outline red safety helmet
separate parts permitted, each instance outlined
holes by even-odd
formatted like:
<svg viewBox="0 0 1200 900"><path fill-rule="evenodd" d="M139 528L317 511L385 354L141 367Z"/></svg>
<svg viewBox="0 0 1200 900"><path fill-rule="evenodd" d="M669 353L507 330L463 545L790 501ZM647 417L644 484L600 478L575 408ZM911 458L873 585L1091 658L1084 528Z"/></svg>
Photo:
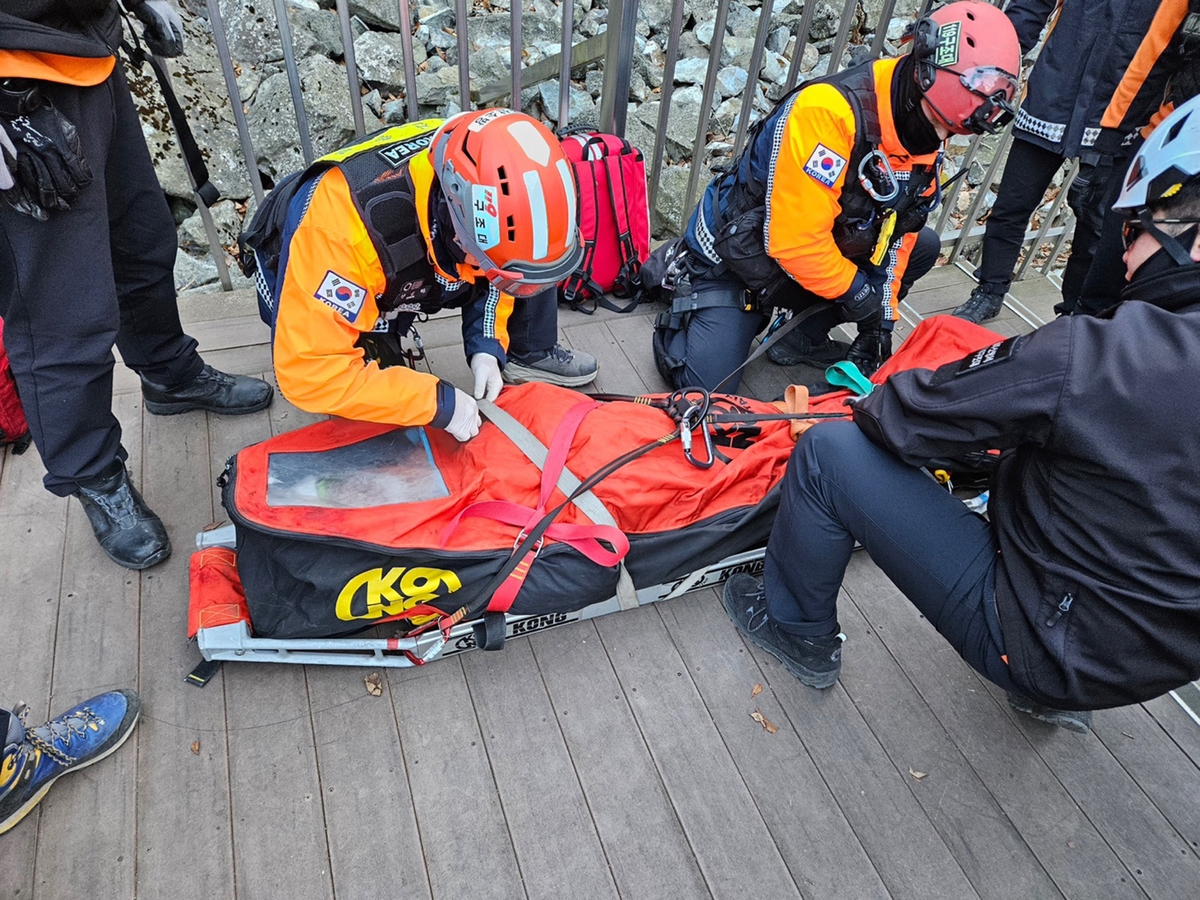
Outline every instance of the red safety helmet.
<svg viewBox="0 0 1200 900"><path fill-rule="evenodd" d="M480 267L491 283L509 295L526 297L537 294L571 274L578 266L584 251L578 237L575 184L570 166L552 132L532 117L507 108L460 113L445 122L431 140L430 151L433 167L447 201L458 244Z"/></svg>
<svg viewBox="0 0 1200 900"><path fill-rule="evenodd" d="M915 24L912 37L918 84L925 99L940 122L953 133L997 133L1016 115L1013 107L1021 61L1019 40L1011 22L1000 9L980 0L960 0L934 10Z"/></svg>

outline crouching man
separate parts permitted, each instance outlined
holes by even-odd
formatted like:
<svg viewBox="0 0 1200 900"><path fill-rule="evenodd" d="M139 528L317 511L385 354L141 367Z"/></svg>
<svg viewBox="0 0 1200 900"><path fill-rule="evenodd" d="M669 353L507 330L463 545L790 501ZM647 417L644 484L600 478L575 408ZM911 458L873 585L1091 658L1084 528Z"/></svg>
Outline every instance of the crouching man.
<svg viewBox="0 0 1200 900"><path fill-rule="evenodd" d="M575 270L583 251L577 234L574 178L554 134L529 116L507 109L491 109L381 132L330 155L292 181L273 207L263 207L245 238L266 277L259 298L272 325L275 373L282 394L301 409L363 421L441 427L462 442L476 435L481 424L476 399L497 397L504 378L580 386L596 377L595 359L557 344L556 283ZM463 343L474 379L473 396L433 376L402 365L400 342L418 316L445 308L462 308ZM278 259L270 258L268 235L274 218L282 219ZM509 356L509 333L523 355Z"/></svg>
<svg viewBox="0 0 1200 900"><path fill-rule="evenodd" d="M1067 317L941 368L898 373L854 406L853 421L814 426L798 443L785 476L780 510L768 546L764 581L737 575L725 587L724 606L740 631L812 687L829 688L840 674L842 643L835 602L855 540L975 670L1009 692L1009 702L1024 713L1078 731L1089 730L1090 710L1144 701L1200 677L1200 556L1196 553L1200 502L1200 269L1200 98L1188 102L1162 123L1134 158L1117 208L1127 215L1124 301L1099 318ZM928 459L995 447L1003 451L991 483L989 522L970 511L917 467Z"/></svg>

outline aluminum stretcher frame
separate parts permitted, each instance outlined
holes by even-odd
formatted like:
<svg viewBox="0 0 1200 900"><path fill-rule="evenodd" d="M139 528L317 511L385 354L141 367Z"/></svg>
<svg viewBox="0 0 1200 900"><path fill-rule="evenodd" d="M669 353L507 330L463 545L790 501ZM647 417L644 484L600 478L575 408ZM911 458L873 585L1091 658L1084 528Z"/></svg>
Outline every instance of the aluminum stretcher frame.
<svg viewBox="0 0 1200 900"><path fill-rule="evenodd" d="M478 620L459 622L451 628L448 641L437 628L409 638L358 638L352 637L277 639L251 637L248 621L243 620L236 623L199 629L196 636L197 645L205 662L227 661L398 668L410 668L476 648L474 628ZM765 546L730 556L697 570L675 581L636 590L637 606L643 606L676 598L693 590L721 584L734 574L744 572L758 577L763 573ZM506 614L506 639L613 613L622 609L619 599L615 596L575 611L523 616ZM235 525L226 525L197 535L197 549L236 546Z"/></svg>

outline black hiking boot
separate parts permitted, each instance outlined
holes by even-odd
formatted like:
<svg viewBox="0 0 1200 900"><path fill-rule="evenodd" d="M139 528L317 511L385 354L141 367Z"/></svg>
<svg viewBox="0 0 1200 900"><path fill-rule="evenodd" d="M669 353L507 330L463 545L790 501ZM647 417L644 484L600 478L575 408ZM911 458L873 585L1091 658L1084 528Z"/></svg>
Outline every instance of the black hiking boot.
<svg viewBox="0 0 1200 900"><path fill-rule="evenodd" d="M866 329L860 331L851 344L846 354L846 360L853 363L863 375L869 378L878 370L885 360L884 351L884 343L881 332L877 329Z"/></svg>
<svg viewBox="0 0 1200 900"><path fill-rule="evenodd" d="M828 689L838 680L841 667L841 647L846 635L838 634L823 638L809 639L791 634L769 618L763 582L742 572L730 577L724 586L723 603L727 614L741 633L755 644L777 658L787 670L805 684L818 689Z"/></svg>
<svg viewBox="0 0 1200 900"><path fill-rule="evenodd" d="M1075 733L1086 734L1091 731L1092 711L1062 710L1044 706L1024 696L1009 692L1006 700L1015 710L1036 720L1060 727Z"/></svg>
<svg viewBox="0 0 1200 900"><path fill-rule="evenodd" d="M953 311L952 315L978 324L996 317L1002 309L1005 294L1004 290L997 292L990 285L979 284L973 290L968 300Z"/></svg>
<svg viewBox="0 0 1200 900"><path fill-rule="evenodd" d="M162 562L170 555L171 545L164 527L158 516L151 511L140 494L130 481L125 465L121 463L117 472L80 483L73 496L78 497L100 546L114 562L129 569L142 570Z"/></svg>
<svg viewBox="0 0 1200 900"><path fill-rule="evenodd" d="M244 415L264 409L270 404L274 389L261 379L223 373L206 364L196 377L183 385L170 389L155 384L142 377L141 382L146 410L155 415L172 415L194 410L200 410L227 415Z"/></svg>
<svg viewBox="0 0 1200 900"><path fill-rule="evenodd" d="M833 340L827 336L818 340L809 336L797 327L786 334L767 350L767 356L775 364L785 366L804 364L823 369L845 358L848 345Z"/></svg>

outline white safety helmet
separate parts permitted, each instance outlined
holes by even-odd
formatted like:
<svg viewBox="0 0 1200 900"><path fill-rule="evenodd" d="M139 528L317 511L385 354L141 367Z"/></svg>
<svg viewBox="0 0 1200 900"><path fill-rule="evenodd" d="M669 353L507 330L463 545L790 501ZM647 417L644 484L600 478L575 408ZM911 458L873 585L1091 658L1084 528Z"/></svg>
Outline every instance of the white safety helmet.
<svg viewBox="0 0 1200 900"><path fill-rule="evenodd" d="M1180 105L1156 127L1136 154L1128 170L1121 193L1113 208L1130 216L1175 194L1188 182L1200 176L1200 95Z"/></svg>

